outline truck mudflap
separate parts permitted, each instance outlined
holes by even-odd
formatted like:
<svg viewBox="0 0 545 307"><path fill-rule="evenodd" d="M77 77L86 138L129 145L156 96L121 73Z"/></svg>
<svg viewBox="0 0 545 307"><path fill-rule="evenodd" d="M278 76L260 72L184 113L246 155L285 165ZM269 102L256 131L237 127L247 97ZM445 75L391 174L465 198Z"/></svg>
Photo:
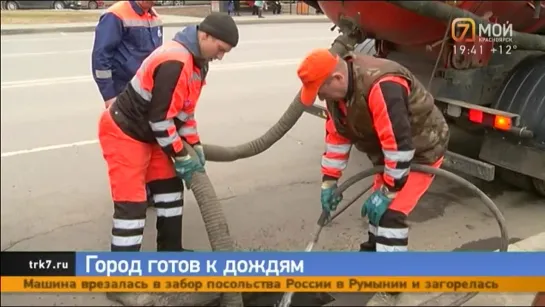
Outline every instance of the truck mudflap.
<svg viewBox="0 0 545 307"><path fill-rule="evenodd" d="M495 166L491 164L464 156L448 151L445 154L444 161L442 165L442 168L452 171L462 173L487 181L493 181L495 177ZM317 105L314 105L306 108L305 112L323 119L327 119L327 112L325 107Z"/></svg>
<svg viewBox="0 0 545 307"><path fill-rule="evenodd" d="M494 133L488 133L485 137L479 154L479 158L492 163L503 168L535 178L545 181L545 151L532 147L526 146L520 142L515 143L507 140L507 138L501 135Z"/></svg>

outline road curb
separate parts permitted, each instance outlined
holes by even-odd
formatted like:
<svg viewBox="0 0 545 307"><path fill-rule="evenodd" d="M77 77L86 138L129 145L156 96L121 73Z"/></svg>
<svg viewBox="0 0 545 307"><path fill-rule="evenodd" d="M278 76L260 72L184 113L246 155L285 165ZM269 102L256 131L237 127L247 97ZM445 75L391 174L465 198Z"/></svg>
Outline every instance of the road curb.
<svg viewBox="0 0 545 307"><path fill-rule="evenodd" d="M536 293L479 293L479 294L467 302L462 305L464 306L529 306ZM526 238L508 246L508 252L541 252L545 251L545 231Z"/></svg>
<svg viewBox="0 0 545 307"><path fill-rule="evenodd" d="M460 306L529 306L536 293L505 293L501 292L497 293L488 293L484 292L480 293ZM539 252L545 250L545 231L526 238L508 246L508 252ZM424 301L437 296L437 293L431 293L423 292L421 293L412 293L409 295L402 295L396 305L397 306L416 306ZM341 306L332 302L330 306ZM471 252L465 250L463 252ZM498 253L498 250L493 251Z"/></svg>
<svg viewBox="0 0 545 307"><path fill-rule="evenodd" d="M527 238L510 245L508 250L513 252L520 251L526 251L541 252L545 251L545 232L540 233Z"/></svg>
<svg viewBox="0 0 545 307"><path fill-rule="evenodd" d="M13 35L28 34L51 33L63 32L65 33L88 32L94 31L95 27L87 25L85 26L65 26L41 28L27 28L1 29L1 35ZM279 19L273 18L269 19L265 18L266 19L244 20L238 20L235 22L239 25L269 24L285 24L292 23L290 24L307 23L321 23L332 22L326 18L295 18ZM166 22L162 25L165 27L183 27L195 24L195 21L184 21L182 22Z"/></svg>

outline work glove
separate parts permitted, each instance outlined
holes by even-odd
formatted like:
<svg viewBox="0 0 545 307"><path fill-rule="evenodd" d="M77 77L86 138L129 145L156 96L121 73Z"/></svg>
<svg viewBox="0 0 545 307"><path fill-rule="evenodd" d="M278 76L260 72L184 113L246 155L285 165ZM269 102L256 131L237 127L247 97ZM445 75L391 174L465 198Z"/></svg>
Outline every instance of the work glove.
<svg viewBox="0 0 545 307"><path fill-rule="evenodd" d="M382 186L382 187L374 191L366 200L363 205L361 209L361 217L367 216L369 220L370 224L378 226L381 219L395 197L395 193L389 193L386 187Z"/></svg>
<svg viewBox="0 0 545 307"><path fill-rule="evenodd" d="M206 159L203 147L202 145L196 145L192 147L195 150L200 162L202 166L205 166L206 160Z"/></svg>
<svg viewBox="0 0 545 307"><path fill-rule="evenodd" d="M174 165L177 176L185 182L187 189L190 189L191 182L193 173L198 172L204 172L204 168L199 161L192 159L190 155L187 155L182 157L178 157L174 159Z"/></svg>
<svg viewBox="0 0 545 307"><path fill-rule="evenodd" d="M337 197L333 197L334 194L337 188L337 181L333 181L327 180L329 181L323 181L321 187L321 201L322 209L329 214L330 212L335 211L338 205L342 201L343 197L342 195Z"/></svg>

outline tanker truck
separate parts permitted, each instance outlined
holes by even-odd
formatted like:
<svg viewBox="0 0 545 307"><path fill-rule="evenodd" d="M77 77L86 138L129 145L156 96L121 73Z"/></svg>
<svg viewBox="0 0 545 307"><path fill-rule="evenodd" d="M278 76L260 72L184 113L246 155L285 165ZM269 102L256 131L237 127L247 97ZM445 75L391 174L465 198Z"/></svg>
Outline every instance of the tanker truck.
<svg viewBox="0 0 545 307"><path fill-rule="evenodd" d="M462 136L456 143L452 136L443 167L487 181L499 178L521 188L532 190L545 197L545 1L303 1L308 5L321 10L341 33L359 35L362 40L353 47L354 51L396 61L411 70L434 95L436 104L447 118L452 132ZM326 115L324 107L316 104L305 111L325 119Z"/></svg>

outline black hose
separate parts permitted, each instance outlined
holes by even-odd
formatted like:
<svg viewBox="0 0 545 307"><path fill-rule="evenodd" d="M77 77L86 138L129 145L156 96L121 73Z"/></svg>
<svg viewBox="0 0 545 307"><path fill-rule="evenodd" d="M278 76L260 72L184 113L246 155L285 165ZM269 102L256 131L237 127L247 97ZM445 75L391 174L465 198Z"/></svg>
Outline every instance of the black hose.
<svg viewBox="0 0 545 307"><path fill-rule="evenodd" d="M455 174L445 170L424 165L412 164L411 171L436 175L455 182L475 193L483 202L497 220L501 236L499 250L501 252L507 252L509 243L508 233L504 216L495 204L486 194L473 184L465 179ZM478 294L477 292L471 292L469 293L443 293L435 297L429 299L416 306L460 306ZM349 188L358 182L366 178L383 172L385 166L375 166L375 167L367 169L351 177L341 184L335 192L334 197L338 197ZM319 234L322 228L345 211L347 209L371 187L367 187L354 198L351 199L348 204L339 209L336 213L330 216L327 212L322 212L317 222L318 228L314 233ZM317 241L317 237L315 237L314 241Z"/></svg>

